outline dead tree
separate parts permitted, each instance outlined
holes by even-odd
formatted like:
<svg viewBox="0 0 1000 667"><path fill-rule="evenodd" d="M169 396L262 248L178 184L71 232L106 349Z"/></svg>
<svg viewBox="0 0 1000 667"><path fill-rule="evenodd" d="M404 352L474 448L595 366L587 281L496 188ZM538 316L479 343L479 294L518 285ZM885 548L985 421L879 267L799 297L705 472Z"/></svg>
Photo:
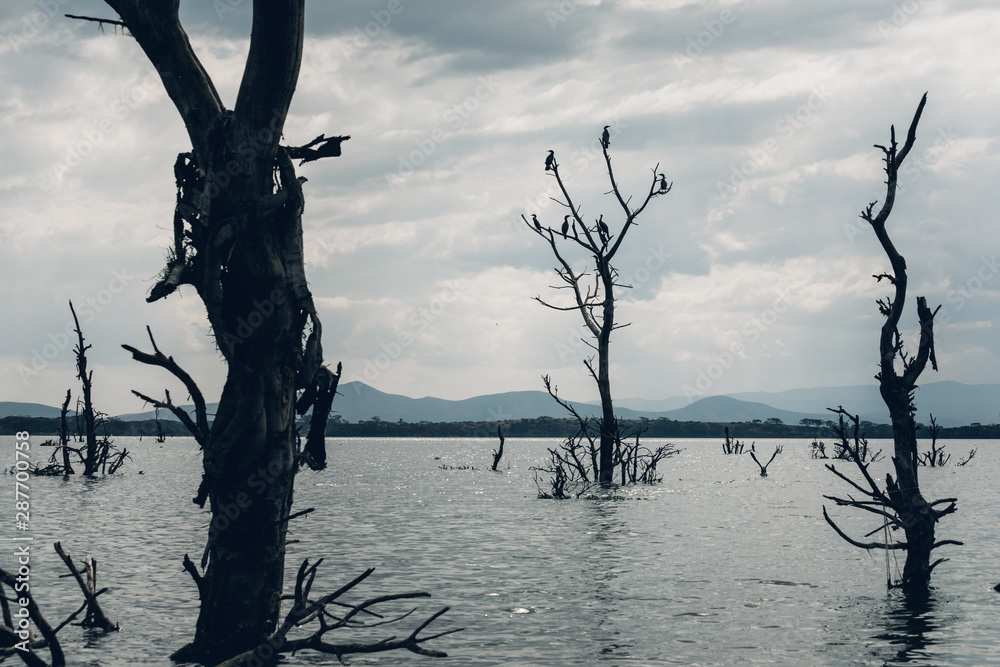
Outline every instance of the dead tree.
<svg viewBox="0 0 1000 667"><path fill-rule="evenodd" d="M71 475L75 473L71 460L71 454L76 454L78 458L83 458L78 448L70 447L70 436L67 417L68 407L71 400L71 390L68 390L60 411L60 424L58 432L58 442L49 439L41 443L41 447L54 447L53 452L49 459L49 464L43 468L35 467L34 474L47 475Z"/></svg>
<svg viewBox="0 0 1000 667"><path fill-rule="evenodd" d="M491 470L496 471L503 454L503 451L505 439L502 433L502 428L499 424L497 427L497 433L499 440L499 446L497 450L494 450L494 458Z"/></svg>
<svg viewBox="0 0 1000 667"><path fill-rule="evenodd" d="M727 455L742 454L746 443L741 442L737 439L733 440L730 436L728 425L725 429L725 440L723 444L723 453Z"/></svg>
<svg viewBox="0 0 1000 667"><path fill-rule="evenodd" d="M85 560L87 575L85 582L70 558L62 549L60 543L56 542L54 547L80 586L85 598L84 604L67 617L64 621L54 628L45 619L35 601L24 577L0 569L0 607L3 617L3 624L0 628L0 662L7 656L17 654L28 667L63 667L66 663L65 655L56 634L86 610L85 620L78 625L90 628L95 627L105 632L118 631L118 626L107 619L97 599L107 588L96 590L96 562L89 557ZM10 587L14 595L13 601L26 601L23 607L27 612L27 619L11 611L4 586ZM48 649L51 661L47 664L38 654L39 649ZM37 637L31 630L32 624L41 636Z"/></svg>
<svg viewBox="0 0 1000 667"><path fill-rule="evenodd" d="M565 185L554 151L550 151L544 167L556 180L563 198L552 200L568 210L558 230L542 224L533 213L530 221L522 214L524 223L548 244L559 265L554 270L563 284L553 288L571 290L573 297L569 305L554 305L535 297L544 306L561 311L577 311L597 344L584 340L597 354L596 369L593 356L583 362L597 385L601 401L602 415L598 423L600 434L599 459L595 468L598 483L608 484L614 481L613 460L616 440L620 440L620 434L615 431L615 419L610 380L610 339L613 331L626 325L615 322L615 288L631 288L628 284L620 282L618 272L612 263L622 243L640 215L653 198L667 194L672 188L663 175L657 173L658 165L653 168L650 188L638 206L631 207L631 198L624 198L616 181L609 153L610 138L606 129L600 140L611 187L607 194L613 194L622 212L623 220L616 235L601 216L589 223L585 222L581 208L574 203ZM572 259L567 250L593 258L593 272L584 271L577 273L571 266Z"/></svg>
<svg viewBox="0 0 1000 667"><path fill-rule="evenodd" d="M833 426L833 430L838 436L838 441L833 444L834 452L831 458L839 460L853 461L857 460L864 464L874 463L883 458L881 449L875 451L869 444L864 432L860 431L861 425L859 417L853 416L843 410L841 405L836 410L829 408L827 409L838 414L838 425ZM853 440L845 437L846 427L844 420L845 415L854 421L854 435Z"/></svg>
<svg viewBox="0 0 1000 667"><path fill-rule="evenodd" d="M389 618L373 610L376 606L403 600L430 597L426 591L384 595L355 604L341 602L340 598L370 576L374 570L368 569L352 581L333 592L317 599L309 599L317 570L323 559L311 565L306 560L301 564L297 574L293 595L285 595L282 599L291 601L291 607L279 627L254 648L221 663L216 667L241 667L246 665L263 664L277 654L290 653L308 649L334 656L344 665L343 657L348 655L367 654L404 649L420 655L432 657L447 657L446 653L426 648L423 643L463 630L458 628L423 637L418 635L447 611L447 607L441 609L419 625L405 638L389 637L380 641L367 643L336 643L327 638L328 634L344 628L354 629L375 627L396 623L410 616L414 609ZM291 638L287 635L293 628L305 626L315 621L319 626L307 637ZM365 618L375 619L366 624Z"/></svg>
<svg viewBox="0 0 1000 667"><path fill-rule="evenodd" d="M573 417L577 423L577 433L567 437L557 448L548 448L549 460L546 464L531 468L536 473L535 482L541 498L565 499L571 497L579 497L591 489L597 480L600 432L591 419L580 414L572 404L559 397L557 387L552 384L550 376L541 377L548 394ZM551 492L544 491L537 475L538 471L550 475L548 482Z"/></svg>
<svg viewBox="0 0 1000 667"><path fill-rule="evenodd" d="M114 474L129 456L127 449L117 449L108 431L104 413L95 409L92 401L93 372L88 370L87 352L92 346L86 344L73 304L69 302L78 340L74 350L76 358L77 377L81 381L82 393L77 402L75 418L77 426L78 440L83 443L80 447L72 447L67 418L68 409L72 391L67 391L60 415L59 442L48 440L41 445L55 447L46 467L37 466L31 471L38 475L69 475L75 473L70 456L75 455L84 468L84 476L93 477L97 474ZM103 435L98 436L98 429L103 430Z"/></svg>
<svg viewBox="0 0 1000 667"><path fill-rule="evenodd" d="M82 394L83 408L82 412L83 430L86 439L83 458L84 468L83 476L88 477L93 477L97 471L98 447L95 423L96 419L92 399L92 370L88 373L86 351L92 347L86 344L76 313L70 300L69 305L73 317L78 340L74 349L77 365L77 376L82 385Z"/></svg>
<svg viewBox="0 0 1000 667"><path fill-rule="evenodd" d="M886 475L886 491L880 491L862 468L871 489L861 489L871 499L841 503L874 512L904 529L906 541L872 546L849 539L834 523L824 511L824 515L840 535L856 546L867 548L905 549L907 556L899 586L908 591L927 591L931 572L943 559L930 563L931 551L944 544L956 544L954 540L935 541L935 526L941 517L956 510L955 498L928 503L921 494L918 482L918 454L913 396L917 381L928 361L937 370L933 331L934 318L938 309L930 310L924 297L917 297L917 312L920 330L917 353L913 357L905 351L899 325L905 304L907 285L907 264L889 237L886 227L896 196L898 171L914 144L917 126L926 102L926 93L920 102L910 125L902 149L897 146L894 127L890 128L890 146L875 145L883 152L887 179L885 202L876 214L874 201L860 215L871 226L891 264L891 271L873 276L880 282L885 279L893 289L893 294L877 302L884 319L879 341L880 367L877 375L881 396L888 409L893 429L894 453L892 460L897 478ZM872 504L883 504L887 509L874 509ZM901 365L901 373L896 368L897 359Z"/></svg>
<svg viewBox="0 0 1000 667"><path fill-rule="evenodd" d="M910 561L910 549L908 541L889 542L888 538L890 529L894 531L901 527L908 536L907 527L913 525L913 515L909 513L910 495L904 487L887 472L885 476L885 489L880 488L868 469L872 461L865 462L861 453L867 444L860 432L859 417L839 407L833 411L839 415L839 423L833 428L848 453L848 459L854 463L862 475L865 485L858 484L836 469L833 464L826 464L826 468L842 479L863 495L864 499L859 499L850 494L847 498L827 495L823 496L839 505L857 508L881 517L882 523L863 537L868 537L881 532L885 538L883 542L860 542L846 535L831 519L824 505L823 513L826 520L840 536L854 546L868 550L907 550L907 565ZM928 508L939 517L956 511L956 498L946 498L929 503ZM921 590L906 582L906 570L904 565L904 580L894 583L887 571L887 587L903 587L905 590ZM931 549L948 544L961 545L959 541L943 540L932 544ZM928 572L942 562L948 560L942 558L929 565ZM853 432L849 434L845 417L853 423ZM933 509L940 505L946 505L942 510Z"/></svg>
<svg viewBox="0 0 1000 667"><path fill-rule="evenodd" d="M97 597L109 589L97 589L97 560L90 557L85 558L84 569L86 576L85 580L69 556L63 549L60 542L56 542L54 546L55 550L70 571L80 588L85 598L86 614L81 626L86 628L95 627L105 632L117 631L119 627L117 623L112 623L105 615L99 604Z"/></svg>
<svg viewBox="0 0 1000 667"><path fill-rule="evenodd" d="M156 443L162 443L166 441L166 436L163 430L162 424L159 418L159 408L155 408L155 413L154 411L155 418L155 422L157 433L155 439Z"/></svg>
<svg viewBox="0 0 1000 667"><path fill-rule="evenodd" d="M967 458L959 460L956 464L956 466L964 466L968 464L977 453L977 448L972 448Z"/></svg>
<svg viewBox="0 0 1000 667"><path fill-rule="evenodd" d="M943 444L940 448L937 445L937 439L942 427L937 424L935 419L931 413L930 418L930 425L925 428L931 438L931 447L929 451L924 453L918 452L917 464L932 467L942 467L947 464L951 457L951 454L946 455L944 451L945 447Z"/></svg>
<svg viewBox="0 0 1000 667"><path fill-rule="evenodd" d="M104 0L117 14L116 22L132 36L158 73L187 130L192 149L179 154L174 166L176 198L172 224L173 240L165 267L146 298L153 303L189 285L202 299L217 348L227 364L227 377L211 427L198 415L195 432L203 451L203 475L193 502L211 511L206 548L202 558L201 603L193 641L174 655L177 660L217 662L249 650L275 630L284 582L285 548L296 470L302 464L318 471L326 466L324 432L339 376L323 365L322 328L305 275L302 224L304 178L297 177L293 160L303 163L340 155L345 136L321 136L300 147L279 144L299 74L304 38L305 0L253 0L248 56L233 108L227 109L206 69L202 66L179 20L179 0ZM157 351L139 359L163 367L184 381L175 363ZM296 417L311 411L311 422L300 450ZM270 473L263 489L252 484L259 469Z"/></svg>
<svg viewBox="0 0 1000 667"><path fill-rule="evenodd" d="M766 464L761 464L758 459L757 459L753 450L750 451L750 456L753 460L760 468L760 477L767 477L767 468L771 463L774 459L781 451L779 447L776 447L774 452L771 457Z"/></svg>

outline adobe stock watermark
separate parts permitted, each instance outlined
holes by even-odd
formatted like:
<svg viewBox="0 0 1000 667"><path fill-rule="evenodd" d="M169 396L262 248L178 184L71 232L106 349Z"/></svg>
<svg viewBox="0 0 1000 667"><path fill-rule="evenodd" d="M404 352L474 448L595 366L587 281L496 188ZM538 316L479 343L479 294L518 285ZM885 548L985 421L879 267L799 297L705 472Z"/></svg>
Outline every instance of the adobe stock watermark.
<svg viewBox="0 0 1000 667"><path fill-rule="evenodd" d="M394 17L402 13L405 8L401 0L388 0L383 8L368 12L374 18L363 26L355 26L350 37L347 42L341 42L340 47L344 58L349 61L359 53L370 46L373 40L377 39L391 23Z"/></svg>
<svg viewBox="0 0 1000 667"><path fill-rule="evenodd" d="M966 304L974 299L977 293L981 292L1000 272L997 255L993 253L992 257L981 256L980 263L975 272L955 289L949 291L946 297L946 302L952 305L956 312L962 310ZM951 320L951 315L947 307L943 307L935 318L935 324L948 324Z"/></svg>
<svg viewBox="0 0 1000 667"><path fill-rule="evenodd" d="M13 52L17 53L32 39L38 35L55 17L63 12L63 6L70 4L71 0L37 0L34 4L37 9L21 17L18 30L4 34L4 39L10 46Z"/></svg>
<svg viewBox="0 0 1000 667"><path fill-rule="evenodd" d="M737 194L742 186L748 183L750 179L780 151L783 144L793 137L797 131L806 126L812 118L830 99L830 95L823 84L813 88L807 100L793 111L784 115L775 122L774 128L778 135L769 137L757 147L752 147L747 151L748 159L737 165L732 165L728 182L720 180L716 182L717 191L723 204Z"/></svg>
<svg viewBox="0 0 1000 667"><path fill-rule="evenodd" d="M892 11L889 17L886 19L879 20L876 26L883 40L888 40L893 34L912 20L927 3L929 0L906 0L904 2L892 5Z"/></svg>
<svg viewBox="0 0 1000 667"><path fill-rule="evenodd" d="M565 22L575 13L578 8L578 3L574 0L557 0L554 4L554 9L548 9L544 12L544 16L551 30L555 32L558 28L560 24Z"/></svg>
<svg viewBox="0 0 1000 667"><path fill-rule="evenodd" d="M918 181L925 172L938 162L945 153L961 138L952 128L952 126L937 129L937 136L931 146L916 155L912 151L897 174L897 194L905 193L909 185ZM843 224L843 230L848 240L853 244L858 236L871 229L871 225L859 217ZM885 189L872 192L871 201L879 201L885 198Z"/></svg>
<svg viewBox="0 0 1000 667"><path fill-rule="evenodd" d="M673 63L678 72L682 72L686 66L693 64L724 35L728 27L735 23L737 19L737 12L744 10L749 4L749 0L740 0L733 4L720 9L713 17L702 22L703 29L693 35L688 34L683 53L674 52Z"/></svg>
<svg viewBox="0 0 1000 667"><path fill-rule="evenodd" d="M30 366L18 363L17 372L24 385L28 385L30 379L36 377L48 367L49 363L56 359L62 352L76 342L75 323L71 317L60 331L47 333L47 342L39 348L32 349L30 355ZM119 294L134 280L134 276L128 274L124 268L119 271L112 271L112 277L97 294L84 300L85 307L76 307L81 326L93 322L97 316L112 304L115 298Z"/></svg>
<svg viewBox="0 0 1000 667"><path fill-rule="evenodd" d="M426 162L436 151L439 145L445 142L457 132L474 113L479 110L483 103L491 98L501 85L491 75L478 77L478 84L472 93L461 102L453 106L443 114L444 127L435 127L426 137L414 141L416 148L405 155L399 154L399 164L395 172L384 172L384 179L391 192L395 190L398 185Z"/></svg>
<svg viewBox="0 0 1000 667"><path fill-rule="evenodd" d="M370 382L375 380L404 354L405 350L413 344L416 335L427 330L469 286L465 278L446 282L444 289L431 299L430 303L409 313L406 320L408 328L398 333L394 340L380 342L379 346L382 351L373 358L365 360L362 376L364 380ZM353 380L360 381L362 378L355 376ZM360 385L355 387L360 393Z"/></svg>
<svg viewBox="0 0 1000 667"><path fill-rule="evenodd" d="M65 157L51 166L49 172L49 179L53 185L61 182L64 176L82 164L85 158L92 154L105 138L115 132L136 107L154 91L160 90L160 79L158 73L152 66L148 66L141 80L113 101L106 111L91 128L83 131L80 139L66 147Z"/></svg>
<svg viewBox="0 0 1000 667"><path fill-rule="evenodd" d="M756 316L746 321L736 333L737 337L722 354L718 356L703 369L699 371L693 384L683 384L682 389L684 396L690 400L701 397L734 365L737 360L745 355L749 347L759 341L763 333L767 332L788 310L794 306L793 286L787 286L783 290L779 290L771 305Z"/></svg>

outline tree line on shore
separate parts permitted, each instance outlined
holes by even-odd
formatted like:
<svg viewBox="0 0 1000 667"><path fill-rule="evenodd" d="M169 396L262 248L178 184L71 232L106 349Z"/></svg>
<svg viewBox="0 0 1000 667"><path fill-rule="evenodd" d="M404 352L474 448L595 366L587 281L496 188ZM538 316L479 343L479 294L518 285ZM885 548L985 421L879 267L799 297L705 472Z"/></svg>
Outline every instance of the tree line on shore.
<svg viewBox="0 0 1000 667"><path fill-rule="evenodd" d="M501 421L422 422L388 421L375 417L353 423L334 418L327 424L326 437L472 437L495 438L497 426L502 425L506 437L563 437L576 423L570 418L540 417ZM646 428L645 435L650 438L722 438L727 427L739 438L830 438L834 436L833 423L797 425L779 423L773 420L748 422L689 422L660 419L621 420L625 426ZM0 419L0 435L13 435L20 430L39 435L54 435L58 433L59 418L10 416ZM106 422L109 434L122 437L149 437L152 442L157 434L156 420L125 421L110 417ZM942 439L1000 439L1000 424L977 424L942 428L938 437ZM862 422L863 429L869 438L892 438L892 425ZM179 421L161 420L160 425L164 434L169 437L191 435Z"/></svg>

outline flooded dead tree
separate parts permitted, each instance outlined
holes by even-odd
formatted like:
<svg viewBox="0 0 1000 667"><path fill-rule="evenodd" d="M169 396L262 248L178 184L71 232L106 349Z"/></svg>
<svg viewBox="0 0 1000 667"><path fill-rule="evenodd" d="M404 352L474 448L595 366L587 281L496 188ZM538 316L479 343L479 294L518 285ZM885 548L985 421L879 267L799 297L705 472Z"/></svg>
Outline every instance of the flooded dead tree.
<svg viewBox="0 0 1000 667"><path fill-rule="evenodd" d="M665 195L673 188L656 165L653 169L649 189L636 207L623 196L616 181L609 152L610 136L606 127L600 140L611 188L608 194L613 194L621 210L622 222L613 229L601 216L586 223L581 208L575 204L567 189L554 151L550 151L545 161L545 171L556 179L562 198L552 200L569 211L555 228L540 221L535 213L530 220L522 214L524 223L548 244L558 264L555 271L562 283L554 288L569 290L573 295L568 305L551 304L539 297L534 298L545 307L561 311L577 311L595 342L583 341L597 353L596 368L592 357L583 362L597 386L601 402L601 417L598 421L599 437L598 455L594 462L593 475L600 484L613 483L615 478L614 461L616 447L623 441L614 412L610 379L610 339L613 331L626 325L615 321L616 298L614 290L632 287L620 281L619 273L612 263L629 231L636 225L636 220L654 198ZM570 263L580 254L593 258L592 270L575 271Z"/></svg>
<svg viewBox="0 0 1000 667"><path fill-rule="evenodd" d="M304 178L297 177L293 159L302 163L341 155L341 144L350 137L321 135L303 146L281 145L282 132L299 74L303 48L305 0L254 0L248 57L233 108L228 110L179 21L179 0L105 0L119 17L113 23L132 36L157 71L187 130L192 150L179 154L174 165L177 198L172 221L173 239L165 267L150 291L147 301L160 300L189 285L203 301L216 346L229 368L215 418L209 427L198 414L195 432L203 449L203 476L193 502L210 508L212 518L198 581L201 600L194 640L174 655L176 659L216 663L253 648L277 628L284 585L285 550L296 469L304 465L318 471L326 466L324 431L339 376L323 364L321 325L305 275L302 224ZM300 448L295 414L312 413L305 443ZM177 375L173 361L158 351L139 359L159 365ZM267 471L265 484L255 484L257 471Z"/></svg>
<svg viewBox="0 0 1000 667"><path fill-rule="evenodd" d="M31 592L31 581L22 574L17 574L0 569L0 608L3 623L0 627L0 663L7 657L16 654L28 667L63 667L66 663L65 654L57 636L58 632L68 625L86 610L85 618L77 624L85 628L95 628L105 633L117 631L120 627L108 619L101 608L98 597L110 589L97 589L96 561L88 556L84 561L84 573L80 572L60 543L56 541L54 548L77 582L84 596L84 603L55 628L44 617ZM17 611L12 611L5 587L9 588L17 605ZM51 659L47 663L38 653L46 648Z"/></svg>
<svg viewBox="0 0 1000 667"><path fill-rule="evenodd" d="M40 445L54 447L48 466L34 468L33 473L40 475L71 475L76 473L72 463L73 456L83 467L83 476L93 477L99 474L114 474L130 457L126 448L119 450L108 432L105 420L106 414L95 409L92 401L93 371L88 369L87 351L92 348L85 341L75 309L70 300L69 305L74 321L77 343L74 349L76 360L77 377L81 383L81 397L77 403L76 418L78 439L82 444L76 447L72 446L68 425L68 407L71 400L71 389L67 392L60 414L59 442L48 440ZM98 435L98 428L104 433Z"/></svg>
<svg viewBox="0 0 1000 667"><path fill-rule="evenodd" d="M499 441L498 449L494 450L493 454L494 456L492 467L492 471L496 471L503 455L505 439L503 435L501 425L497 425L497 434Z"/></svg>
<svg viewBox="0 0 1000 667"><path fill-rule="evenodd" d="M867 549L905 550L906 558L901 581L893 585L914 592L927 591L932 570L945 559L931 560L931 551L946 544L962 544L954 540L935 540L935 528L939 518L956 511L956 499L948 498L930 502L924 499L918 484L918 454L913 396L917 381L928 362L937 371L933 331L934 317L938 309L930 310L924 297L917 297L917 312L920 329L917 353L913 357L905 351L899 325L905 304L908 278L906 262L889 237L886 225L896 197L898 171L915 142L917 127L926 102L926 93L921 100L909 127L903 147L898 146L893 125L888 146L875 145L883 152L887 179L885 202L876 214L874 201L860 215L871 226L891 264L891 271L874 276L878 282L885 280L893 289L893 294L877 302L885 321L881 330L879 346L880 362L877 376L881 395L889 411L893 430L893 464L896 476L886 473L884 489L880 488L857 453L851 457L864 478L866 486L857 484L831 466L826 466L864 495L863 499L829 497L839 504L854 507L881 517L884 526L903 529L905 541L889 542L887 529L883 542L863 542L850 538L833 521L823 508L824 517L840 536L855 546ZM860 443L857 418L840 409L833 411L854 421L854 452ZM840 439L846 445L848 439L841 426ZM897 360L902 368L897 371Z"/></svg>
<svg viewBox="0 0 1000 667"><path fill-rule="evenodd" d="M578 425L576 433L567 437L558 447L548 448L549 460L545 464L532 468L536 473L535 482L541 498L564 499L574 497L579 498L600 483L597 477L601 431L598 422L580 414L573 404L559 397L557 387L553 385L549 376L543 376L542 380L550 396L572 416ZM680 452L671 444L662 445L653 450L641 445L640 438L645 429L629 429L616 420L614 425L615 439L611 468L619 472L614 480L622 485L639 483L654 484L663 480L657 469L659 462ZM547 491L543 486L537 475L538 471L549 475Z"/></svg>
<svg viewBox="0 0 1000 667"><path fill-rule="evenodd" d="M731 439L728 425L725 429L725 440L723 444L723 453L727 455L737 455L742 454L745 446L745 442L742 442L737 439Z"/></svg>
<svg viewBox="0 0 1000 667"><path fill-rule="evenodd" d="M944 453L945 445L939 447L937 441L942 427L938 425L932 413L930 416L930 424L924 428L931 438L930 450L922 453L918 453L918 465L934 467L942 467L947 464L952 455Z"/></svg>

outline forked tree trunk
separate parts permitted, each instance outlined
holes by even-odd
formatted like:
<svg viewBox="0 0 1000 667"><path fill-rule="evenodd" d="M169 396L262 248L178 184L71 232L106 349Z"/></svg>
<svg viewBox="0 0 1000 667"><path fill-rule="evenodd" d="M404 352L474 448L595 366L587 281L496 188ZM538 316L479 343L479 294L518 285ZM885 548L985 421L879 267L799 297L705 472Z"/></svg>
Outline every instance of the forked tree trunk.
<svg viewBox="0 0 1000 667"><path fill-rule="evenodd" d="M305 277L302 246L302 180L296 178L292 160L338 156L341 137L319 139L300 149L278 146L299 71L303 43L304 0L255 0L249 54L233 111L226 109L178 21L178 0L106 0L155 66L188 131L193 150L180 155L175 166L177 204L174 219L174 244L167 265L147 300L164 298L185 284L195 287L203 301L216 343L228 366L228 375L210 431L200 421L196 432L204 450L204 474L195 502L210 505L212 519L198 583L201 603L194 642L175 654L176 659L218 661L252 648L275 629L283 587L285 542L295 471L301 461L316 469L326 465L322 434L336 377L322 366L321 328ZM298 450L294 414L313 406L313 428L303 451ZM174 369L159 352L145 361Z"/></svg>

